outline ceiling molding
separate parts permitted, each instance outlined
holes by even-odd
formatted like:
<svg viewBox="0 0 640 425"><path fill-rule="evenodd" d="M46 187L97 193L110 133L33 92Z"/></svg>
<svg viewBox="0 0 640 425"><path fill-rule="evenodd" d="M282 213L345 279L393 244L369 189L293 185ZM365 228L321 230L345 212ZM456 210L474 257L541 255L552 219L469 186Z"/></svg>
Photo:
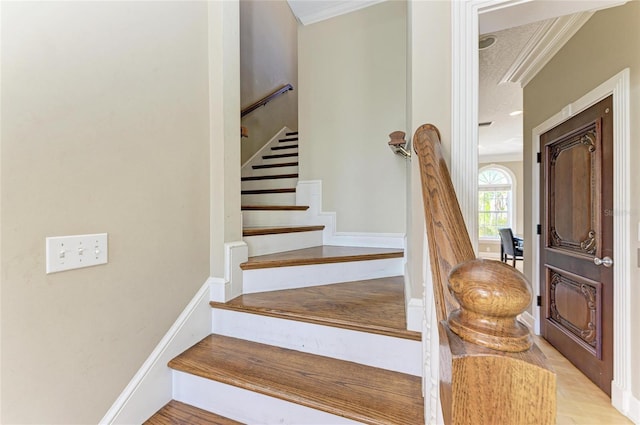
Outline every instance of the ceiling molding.
<svg viewBox="0 0 640 425"><path fill-rule="evenodd" d="M362 0L356 1L352 0L340 1L297 0L288 0L290 8L297 19L303 25L308 25L368 7L387 0Z"/></svg>
<svg viewBox="0 0 640 425"><path fill-rule="evenodd" d="M495 154L484 154L486 155L478 154L478 163L481 164L493 163L510 162L523 162L523 152L517 153Z"/></svg>
<svg viewBox="0 0 640 425"><path fill-rule="evenodd" d="M529 41L524 47L509 69L501 79L500 84L508 82L515 83L519 83L521 87L526 86L535 76L571 38L589 19L596 12L590 11L561 17L550 20L542 25L533 35Z"/></svg>

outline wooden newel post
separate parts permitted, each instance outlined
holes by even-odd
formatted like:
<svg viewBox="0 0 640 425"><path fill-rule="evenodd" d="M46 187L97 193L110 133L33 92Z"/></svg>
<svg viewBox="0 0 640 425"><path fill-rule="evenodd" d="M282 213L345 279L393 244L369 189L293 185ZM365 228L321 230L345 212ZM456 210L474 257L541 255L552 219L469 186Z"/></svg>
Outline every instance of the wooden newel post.
<svg viewBox="0 0 640 425"><path fill-rule="evenodd" d="M530 287L524 275L512 267L497 261L476 259L457 200L454 188L440 147L440 133L435 126L426 123L416 131L413 142L420 167L424 208L440 347L440 398L444 420L447 425L470 424L514 425L521 424L554 424L556 405L556 377L539 348L534 344L529 329L516 318L527 308L532 298Z"/></svg>
<svg viewBox="0 0 640 425"><path fill-rule="evenodd" d="M516 318L527 308L532 298L530 286L525 277L514 268L501 262L479 259L473 259L460 264L452 269L449 276L449 288L461 307L449 313L448 322L450 329L464 340L479 345L501 351L512 352L526 351L533 345L529 329Z"/></svg>

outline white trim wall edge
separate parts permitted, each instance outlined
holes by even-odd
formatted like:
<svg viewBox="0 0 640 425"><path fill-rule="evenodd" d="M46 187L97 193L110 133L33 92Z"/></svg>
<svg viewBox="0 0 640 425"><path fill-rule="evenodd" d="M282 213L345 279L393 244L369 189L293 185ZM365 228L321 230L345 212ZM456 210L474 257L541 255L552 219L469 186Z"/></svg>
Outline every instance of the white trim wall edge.
<svg viewBox="0 0 640 425"><path fill-rule="evenodd" d="M211 308L209 304L209 294L210 278L202 286L152 352L99 423L104 424L123 424L142 423L172 399L172 373L167 364L170 360L211 333Z"/></svg>
<svg viewBox="0 0 640 425"><path fill-rule="evenodd" d="M520 320L531 330L533 330L535 325L535 319L533 315L528 311L524 311L519 317Z"/></svg>
<svg viewBox="0 0 640 425"><path fill-rule="evenodd" d="M224 247L225 253L225 274L224 278L210 278L209 282L210 286L210 301L225 302L243 294L243 274L239 264L248 261L248 245L243 241L225 243Z"/></svg>
<svg viewBox="0 0 640 425"><path fill-rule="evenodd" d="M424 304L422 298L411 298L407 305L407 329L411 331L422 332L423 330Z"/></svg>
<svg viewBox="0 0 640 425"><path fill-rule="evenodd" d="M579 99L565 107L559 112L532 130L532 161L534 161L540 145L540 136L545 132L588 108L613 93L614 129L614 250L616 254L614 273L614 379L612 383L612 405L626 416L636 414L636 419L640 419L640 411L631 412L631 400L635 400L631 393L631 332L630 279L633 260L630 245L631 226L630 221L630 118L630 69L626 68ZM535 226L539 222L539 186L540 179L539 170L532 173L532 195L533 199L532 234L536 234ZM535 255L532 282L539 282L539 256ZM536 332L540 332L540 307L535 308ZM538 252L540 243L539 235L533 241L532 252ZM534 295L540 295L538 286L534 290ZM538 170L535 163L532 170Z"/></svg>
<svg viewBox="0 0 640 425"><path fill-rule="evenodd" d="M334 1L332 6L323 6L309 12L305 11L303 5L307 3L306 1L292 0L288 2L294 14L302 25L309 25L359 10L379 3L386 0L370 0L348 1ZM296 2L300 4L300 6L296 6Z"/></svg>
<svg viewBox="0 0 640 425"><path fill-rule="evenodd" d="M323 245L371 247L403 249L405 244L404 239L406 234L400 233L379 233L357 232L337 232L337 216L335 212L326 212L322 211L322 181L318 180L311 180L307 181L298 181L296 188L296 205L304 205L309 206L307 224L320 225L324 225L323 240Z"/></svg>
<svg viewBox="0 0 640 425"><path fill-rule="evenodd" d="M632 422L636 424L640 424L640 399L634 397L631 391L621 389L614 381L612 384L612 401L614 398L619 401L621 408L616 407L625 414Z"/></svg>
<svg viewBox="0 0 640 425"><path fill-rule="evenodd" d="M286 135L286 134L290 129L285 126L280 130L260 148L255 154L242 164L241 170L246 168L250 165L254 165L254 163L260 162L261 157L264 150L272 144L275 140L280 138Z"/></svg>

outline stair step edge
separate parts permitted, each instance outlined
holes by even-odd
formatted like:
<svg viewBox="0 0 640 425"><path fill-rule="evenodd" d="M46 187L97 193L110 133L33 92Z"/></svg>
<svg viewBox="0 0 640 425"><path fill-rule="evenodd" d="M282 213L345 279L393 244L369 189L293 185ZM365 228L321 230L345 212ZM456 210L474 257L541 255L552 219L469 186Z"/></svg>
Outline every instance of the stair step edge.
<svg viewBox="0 0 640 425"><path fill-rule="evenodd" d="M297 144L293 145L285 146L276 146L271 148L271 150L275 150L273 151L280 150L295 149L299 148L299 145Z"/></svg>
<svg viewBox="0 0 640 425"><path fill-rule="evenodd" d="M176 400L172 400L160 409L152 416L144 422L144 425L165 425L180 424L201 425L242 425L242 423L216 414Z"/></svg>
<svg viewBox="0 0 640 425"><path fill-rule="evenodd" d="M245 190L241 190L241 194L244 195L268 194L291 193L295 193L297 189L293 188L281 188L279 189L257 189Z"/></svg>
<svg viewBox="0 0 640 425"><path fill-rule="evenodd" d="M288 163L269 164L253 165L252 168L255 169L275 168L282 167L296 167L300 164L297 162L286 162Z"/></svg>
<svg viewBox="0 0 640 425"><path fill-rule="evenodd" d="M300 155L297 153L284 153L282 154L278 154L264 155L263 154L262 159L270 159L289 158L297 157Z"/></svg>
<svg viewBox="0 0 640 425"><path fill-rule="evenodd" d="M266 268L272 268L296 266L309 265L316 265L349 262L366 261L387 259L402 258L405 254L402 251L398 252L394 252L371 254L348 255L340 256L309 258L274 260L266 260L248 261L240 264L241 270L252 270Z"/></svg>
<svg viewBox="0 0 640 425"><path fill-rule="evenodd" d="M309 206L289 205L243 205L240 210L247 211L305 211L309 209Z"/></svg>
<svg viewBox="0 0 640 425"><path fill-rule="evenodd" d="M324 317L314 316L310 314L304 314L274 309L255 307L234 305L226 303L211 301L210 306L215 309L219 309L239 312L302 322L351 330L375 334L416 341L422 341L421 333L413 331L390 328L383 326L362 324L340 319L331 319Z"/></svg>
<svg viewBox="0 0 640 425"><path fill-rule="evenodd" d="M409 375L354 363L219 335L210 335L169 362L169 367L175 370L262 394L361 422L377 424L411 424L424 423L421 378Z"/></svg>
<svg viewBox="0 0 640 425"><path fill-rule="evenodd" d="M324 230L325 226L323 225L318 225L316 226L300 226L278 227L265 227L247 228L243 229L243 236L257 236L279 234L295 233L304 232L320 231Z"/></svg>
<svg viewBox="0 0 640 425"><path fill-rule="evenodd" d="M300 174L296 173L292 173L290 174L277 174L271 175L253 176L249 176L243 177L242 176L241 181L255 181L262 180L279 179L283 179L298 178Z"/></svg>

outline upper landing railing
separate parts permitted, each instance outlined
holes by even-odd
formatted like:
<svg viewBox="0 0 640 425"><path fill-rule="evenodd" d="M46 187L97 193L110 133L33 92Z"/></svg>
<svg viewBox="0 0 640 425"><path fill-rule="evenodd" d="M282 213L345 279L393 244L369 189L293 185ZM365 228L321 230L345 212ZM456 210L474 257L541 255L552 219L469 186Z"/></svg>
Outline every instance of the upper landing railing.
<svg viewBox="0 0 640 425"><path fill-rule="evenodd" d="M440 344L440 396L445 424L470 424L556 424L556 377L539 348L534 344L529 329L516 319L531 303L531 290L526 278L514 268L498 261L476 259L442 152L439 131L435 126L426 123L415 132L413 145L419 161L435 303Z"/></svg>
<svg viewBox="0 0 640 425"><path fill-rule="evenodd" d="M285 93L294 89L291 84L287 84L274 91L263 98L252 104L242 109L241 114L241 119L247 115L260 107L265 105L279 96Z"/></svg>

